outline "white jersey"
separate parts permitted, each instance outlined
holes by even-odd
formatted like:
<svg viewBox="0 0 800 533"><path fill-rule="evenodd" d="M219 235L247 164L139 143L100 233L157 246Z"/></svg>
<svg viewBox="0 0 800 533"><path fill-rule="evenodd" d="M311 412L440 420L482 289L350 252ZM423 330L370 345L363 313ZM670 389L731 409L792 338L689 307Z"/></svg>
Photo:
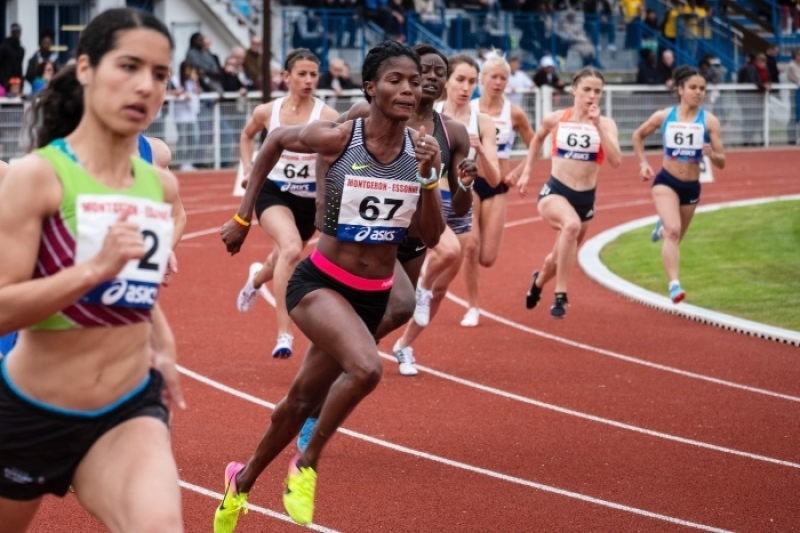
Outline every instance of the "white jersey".
<svg viewBox="0 0 800 533"><path fill-rule="evenodd" d="M311 198L316 197L316 154L309 154L284 151L268 177L283 191L300 197ZM274 100L269 127L269 133L280 126L280 111L286 97ZM314 97L314 105L308 123L319 120L321 112L324 106L324 101Z"/></svg>
<svg viewBox="0 0 800 533"><path fill-rule="evenodd" d="M504 100L503 107L499 116L490 116L494 122L496 138L497 154L498 159L509 159L511 156L511 151L516 137L516 133L513 127L511 112L511 102L506 98ZM480 112L480 99L475 99L470 102L471 108L477 112Z"/></svg>
<svg viewBox="0 0 800 533"><path fill-rule="evenodd" d="M470 110L470 117L466 126L468 134L473 134L480 137L480 133L478 123L479 112L471 107ZM466 159L476 160L476 150L471 146ZM435 105L435 111L441 114L443 113L444 103L445 102L441 101ZM443 126L444 122L442 122Z"/></svg>

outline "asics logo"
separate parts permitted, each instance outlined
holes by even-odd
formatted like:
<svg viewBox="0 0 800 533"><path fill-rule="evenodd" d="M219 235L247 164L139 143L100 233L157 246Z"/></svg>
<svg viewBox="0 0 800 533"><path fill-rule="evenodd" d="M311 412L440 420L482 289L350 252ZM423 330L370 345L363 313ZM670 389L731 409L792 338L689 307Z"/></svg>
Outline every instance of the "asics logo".
<svg viewBox="0 0 800 533"><path fill-rule="evenodd" d="M672 157L689 156L695 156L697 151L698 150L690 149L674 149L672 152Z"/></svg>
<svg viewBox="0 0 800 533"><path fill-rule="evenodd" d="M101 297L101 303L104 305L113 305L120 301L124 297L127 287L127 282L124 280L117 280L112 283L110 287L104 291Z"/></svg>
<svg viewBox="0 0 800 533"><path fill-rule="evenodd" d="M127 281L123 280L115 280L101 295L100 300L103 305L112 306L117 304L138 305L142 305L151 306L155 304L157 293L158 295L158 287L154 285L129 285Z"/></svg>
<svg viewBox="0 0 800 533"><path fill-rule="evenodd" d="M589 160L590 154L586 153L570 151L564 152L563 158L567 159L580 160Z"/></svg>
<svg viewBox="0 0 800 533"><path fill-rule="evenodd" d="M373 242L390 242L394 240L395 236L395 230L374 230L369 227L365 227L354 236L354 242L362 242L366 240Z"/></svg>
<svg viewBox="0 0 800 533"><path fill-rule="evenodd" d="M370 167L372 165L369 163L364 164L353 162L351 166L352 170L360 170L365 169Z"/></svg>

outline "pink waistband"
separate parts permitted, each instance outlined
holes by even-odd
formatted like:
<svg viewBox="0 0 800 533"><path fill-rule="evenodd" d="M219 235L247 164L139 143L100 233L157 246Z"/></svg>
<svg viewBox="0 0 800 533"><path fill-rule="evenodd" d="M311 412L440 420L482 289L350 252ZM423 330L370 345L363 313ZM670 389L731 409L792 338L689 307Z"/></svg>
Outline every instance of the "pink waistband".
<svg viewBox="0 0 800 533"><path fill-rule="evenodd" d="M360 277L349 272L327 259L322 253L315 249L310 258L311 262L324 273L338 281L354 289L365 291L382 291L391 289L393 282L393 276L382 279L372 279Z"/></svg>

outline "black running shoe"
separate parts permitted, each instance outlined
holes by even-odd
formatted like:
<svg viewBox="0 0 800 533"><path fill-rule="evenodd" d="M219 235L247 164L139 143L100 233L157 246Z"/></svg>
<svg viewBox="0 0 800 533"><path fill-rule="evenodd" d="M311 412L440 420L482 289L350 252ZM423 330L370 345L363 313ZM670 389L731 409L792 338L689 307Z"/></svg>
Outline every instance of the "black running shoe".
<svg viewBox="0 0 800 533"><path fill-rule="evenodd" d="M566 309L569 305L566 293L556 293L555 299L553 304L551 307L551 317L559 319L564 318L566 314Z"/></svg>
<svg viewBox="0 0 800 533"><path fill-rule="evenodd" d="M541 297L542 288L536 286L536 281L540 273L539 271L535 271L532 277L532 282L531 287L528 292L526 296L526 309L533 309L538 303Z"/></svg>

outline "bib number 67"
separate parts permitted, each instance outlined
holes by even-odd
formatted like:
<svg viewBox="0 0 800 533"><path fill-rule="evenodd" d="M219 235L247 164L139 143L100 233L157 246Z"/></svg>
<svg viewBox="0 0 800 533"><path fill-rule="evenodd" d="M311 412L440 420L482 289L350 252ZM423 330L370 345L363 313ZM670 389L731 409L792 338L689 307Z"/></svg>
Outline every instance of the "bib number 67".
<svg viewBox="0 0 800 533"><path fill-rule="evenodd" d="M403 200L398 199L386 198L382 199L374 196L367 196L361 201L359 208L359 213L362 218L366 220L373 221L381 218L384 220L391 220L397 211L403 204ZM382 217L382 211L380 207L381 203L390 207L386 216Z"/></svg>

